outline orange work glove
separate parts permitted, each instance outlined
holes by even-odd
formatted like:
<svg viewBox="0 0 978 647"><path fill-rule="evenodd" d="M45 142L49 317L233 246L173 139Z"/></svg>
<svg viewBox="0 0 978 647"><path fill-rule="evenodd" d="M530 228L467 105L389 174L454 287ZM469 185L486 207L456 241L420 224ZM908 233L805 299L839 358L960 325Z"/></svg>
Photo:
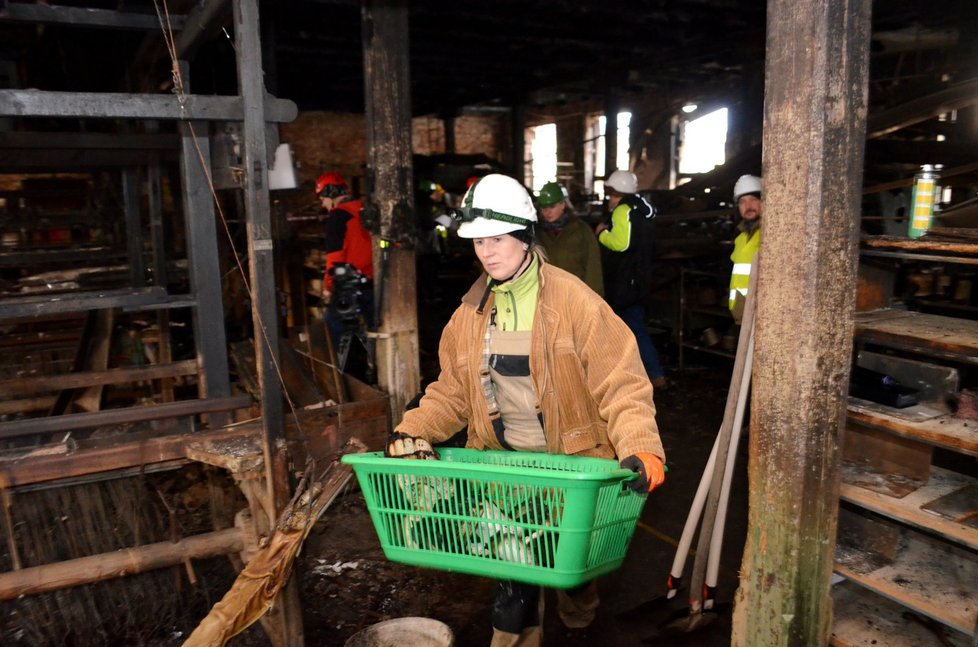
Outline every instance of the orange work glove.
<svg viewBox="0 0 978 647"><path fill-rule="evenodd" d="M628 482L628 486L633 490L639 493L651 492L665 481L665 467L659 457L650 452L639 452L623 459L620 463L622 468L631 470L637 473L639 477Z"/></svg>

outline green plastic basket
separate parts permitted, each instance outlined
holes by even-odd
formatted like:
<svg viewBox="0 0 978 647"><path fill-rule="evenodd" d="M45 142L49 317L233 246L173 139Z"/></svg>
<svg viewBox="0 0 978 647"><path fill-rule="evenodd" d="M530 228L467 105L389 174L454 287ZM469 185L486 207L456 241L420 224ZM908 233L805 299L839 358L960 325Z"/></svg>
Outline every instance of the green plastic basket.
<svg viewBox="0 0 978 647"><path fill-rule="evenodd" d="M646 497L623 486L635 473L620 468L615 460L524 452L484 451L465 449L441 449L441 460L414 460L383 457L382 453L349 454L341 460L353 466L387 559L401 563L560 588L571 588L618 568L623 561Z"/></svg>

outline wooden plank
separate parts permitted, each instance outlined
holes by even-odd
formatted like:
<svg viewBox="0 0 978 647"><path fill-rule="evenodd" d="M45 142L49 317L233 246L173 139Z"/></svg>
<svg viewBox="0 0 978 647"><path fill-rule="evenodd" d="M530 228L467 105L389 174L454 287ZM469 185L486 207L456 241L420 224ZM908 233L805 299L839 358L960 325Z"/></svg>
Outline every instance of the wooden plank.
<svg viewBox="0 0 978 647"><path fill-rule="evenodd" d="M179 139L175 134L165 133L106 133L84 132L5 131L0 133L0 148L7 150L15 149L26 150L38 149L59 151L64 150L135 150L140 151L155 150L160 151L171 150L175 151L179 149Z"/></svg>
<svg viewBox="0 0 978 647"><path fill-rule="evenodd" d="M225 412L249 407L252 403L251 396L231 396L223 398L188 400L149 406L107 410L93 413L72 414L32 419L19 420L0 423L0 438L8 438L28 435L80 429L89 429L109 425L219 412Z"/></svg>
<svg viewBox="0 0 978 647"><path fill-rule="evenodd" d="M97 311L92 332L92 338L87 347L87 351L83 360L84 368L91 370L107 370L115 318L113 309ZM104 385L97 384L87 386L79 392L72 393L72 406L77 410L92 412L100 410Z"/></svg>
<svg viewBox="0 0 978 647"><path fill-rule="evenodd" d="M58 400L57 396L49 396L8 400L0 401L0 415L6 415L49 410Z"/></svg>
<svg viewBox="0 0 978 647"><path fill-rule="evenodd" d="M184 360L179 362L95 371L87 371L76 373L46 376L33 376L0 380L0 398L6 398L94 385L103 385L178 377L192 375L197 372L197 360Z"/></svg>
<svg viewBox="0 0 978 647"><path fill-rule="evenodd" d="M944 415L919 422L910 422L880 412L850 407L847 414L848 423L881 430L974 456L978 456L978 422Z"/></svg>
<svg viewBox="0 0 978 647"><path fill-rule="evenodd" d="M832 634L829 644L839 647L917 647L939 644L949 647L967 647L972 644L963 635L940 626L932 629L902 606L850 582L843 581L831 588L834 605Z"/></svg>
<svg viewBox="0 0 978 647"><path fill-rule="evenodd" d="M909 100L902 104L876 112L867 118L866 139L874 139L953 110L957 110L978 103L978 79L971 79L944 88L931 94Z"/></svg>
<svg viewBox="0 0 978 647"><path fill-rule="evenodd" d="M974 256L978 256L978 242L962 241L951 241L925 237L919 238L909 238L901 236L864 236L861 240L861 247L866 248L900 250L915 252L940 252ZM972 170L978 170L977 164ZM955 228L945 228L953 231Z"/></svg>
<svg viewBox="0 0 978 647"><path fill-rule="evenodd" d="M192 558L204 558L240 552L244 547L243 531L238 528L229 528L174 541L161 542L121 550L12 571L0 574L0 601L12 600L22 595L33 595L136 574L180 563Z"/></svg>
<svg viewBox="0 0 978 647"><path fill-rule="evenodd" d="M939 516L978 529L978 484L971 485L954 491L925 505L923 509Z"/></svg>
<svg viewBox="0 0 978 647"><path fill-rule="evenodd" d="M908 529L901 529L902 537L899 550L890 562L867 572L851 567L872 560L872 555L863 547L837 545L835 572L879 594L965 634L972 635L978 621L978 593L973 585L978 579L978 557L972 552Z"/></svg>
<svg viewBox="0 0 978 647"><path fill-rule="evenodd" d="M925 404L919 404L908 407L896 408L855 397L849 396L847 405L849 411L858 411L873 414L880 414L911 423L919 423L948 414L947 411Z"/></svg>
<svg viewBox="0 0 978 647"><path fill-rule="evenodd" d="M0 21L16 21L47 24L59 24L83 27L157 31L161 29L160 20L155 14L130 12L102 9L39 4L29 4L22 2L4 2L0 13ZM183 15L170 15L168 19L170 27L175 31L180 31L183 27L185 19Z"/></svg>
<svg viewBox="0 0 978 647"><path fill-rule="evenodd" d="M0 89L0 116L15 117L50 117L113 118L179 120L243 121L245 109L241 97L235 96L111 93L60 92L55 91ZM270 122L283 123L294 121L298 113L297 105L290 100L265 96L265 119Z"/></svg>
<svg viewBox="0 0 978 647"><path fill-rule="evenodd" d="M901 498L897 498L856 485L846 478L841 487L841 498L863 508L923 530L932 532L978 550L978 529L943 517L923 508L946 495L977 484L978 480L952 471L933 466L927 483ZM871 473L863 473L862 480L870 480L875 476Z"/></svg>
<svg viewBox="0 0 978 647"><path fill-rule="evenodd" d="M163 287L155 287L131 288L85 292L77 292L23 296L0 299L0 318L4 319L23 316L35 316L120 307L130 308L151 305L163 305L172 300Z"/></svg>
<svg viewBox="0 0 978 647"><path fill-rule="evenodd" d="M38 455L29 453L25 456L0 460L0 487L9 488L75 478L139 466L186 460L186 445L192 442L239 438L257 438L258 430L253 424L207 432L175 433L161 435L158 431L122 436L115 439L101 439L101 444L81 447L71 454L60 454Z"/></svg>
<svg viewBox="0 0 978 647"><path fill-rule="evenodd" d="M843 461L843 479L882 493L898 497L905 496L927 482L934 449L931 445L891 434L887 432L868 428L848 427L844 438ZM859 481L862 476L872 476L871 480Z"/></svg>
<svg viewBox="0 0 978 647"><path fill-rule="evenodd" d="M901 311L888 318L884 313L876 312L872 318L860 316L856 318L855 337L862 342L871 342L920 353L952 358L958 361L974 364L978 363L978 321L917 312Z"/></svg>

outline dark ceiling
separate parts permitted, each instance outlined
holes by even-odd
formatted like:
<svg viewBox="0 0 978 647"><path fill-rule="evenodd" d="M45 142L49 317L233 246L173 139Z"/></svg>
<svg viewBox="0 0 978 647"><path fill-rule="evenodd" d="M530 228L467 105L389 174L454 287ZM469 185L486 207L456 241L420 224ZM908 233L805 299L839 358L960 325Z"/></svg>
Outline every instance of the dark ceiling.
<svg viewBox="0 0 978 647"><path fill-rule="evenodd" d="M600 97L610 88L636 93L665 93L681 101L719 95L741 86L758 87L762 81L765 38L765 3L761 0L498 0L490 2L434 0L410 3L409 13L413 114L452 114L466 105L531 105ZM0 76L0 86L57 90L93 91L166 88L170 69L159 27L136 30L96 28L53 22L42 25L15 17L30 3L0 1ZM361 3L353 0L281 0L260 2L267 86L274 95L295 101L301 110L363 111ZM876 0L875 4L871 100L885 106L940 87L940 83L974 77L977 1ZM223 19L193 55L192 90L197 93L236 93L230 2L208 4L224 6ZM51 5L115 10L126 16L156 16L157 8L177 18L203 2L182 0L126 0L85 2L60 0Z"/></svg>

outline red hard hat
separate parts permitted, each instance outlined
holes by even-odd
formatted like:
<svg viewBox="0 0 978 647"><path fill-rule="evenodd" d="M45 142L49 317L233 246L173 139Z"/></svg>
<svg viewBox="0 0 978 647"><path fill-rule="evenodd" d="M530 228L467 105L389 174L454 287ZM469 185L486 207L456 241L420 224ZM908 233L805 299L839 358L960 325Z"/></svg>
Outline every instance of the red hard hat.
<svg viewBox="0 0 978 647"><path fill-rule="evenodd" d="M467 190L481 178L477 176L473 176L475 177L471 177L467 178L465 186L466 186L466 190Z"/></svg>
<svg viewBox="0 0 978 647"><path fill-rule="evenodd" d="M329 171L320 175L316 182L315 189L315 193L320 196L327 187L336 187L342 191L336 195L348 194L348 186L344 177L339 173L335 171Z"/></svg>

